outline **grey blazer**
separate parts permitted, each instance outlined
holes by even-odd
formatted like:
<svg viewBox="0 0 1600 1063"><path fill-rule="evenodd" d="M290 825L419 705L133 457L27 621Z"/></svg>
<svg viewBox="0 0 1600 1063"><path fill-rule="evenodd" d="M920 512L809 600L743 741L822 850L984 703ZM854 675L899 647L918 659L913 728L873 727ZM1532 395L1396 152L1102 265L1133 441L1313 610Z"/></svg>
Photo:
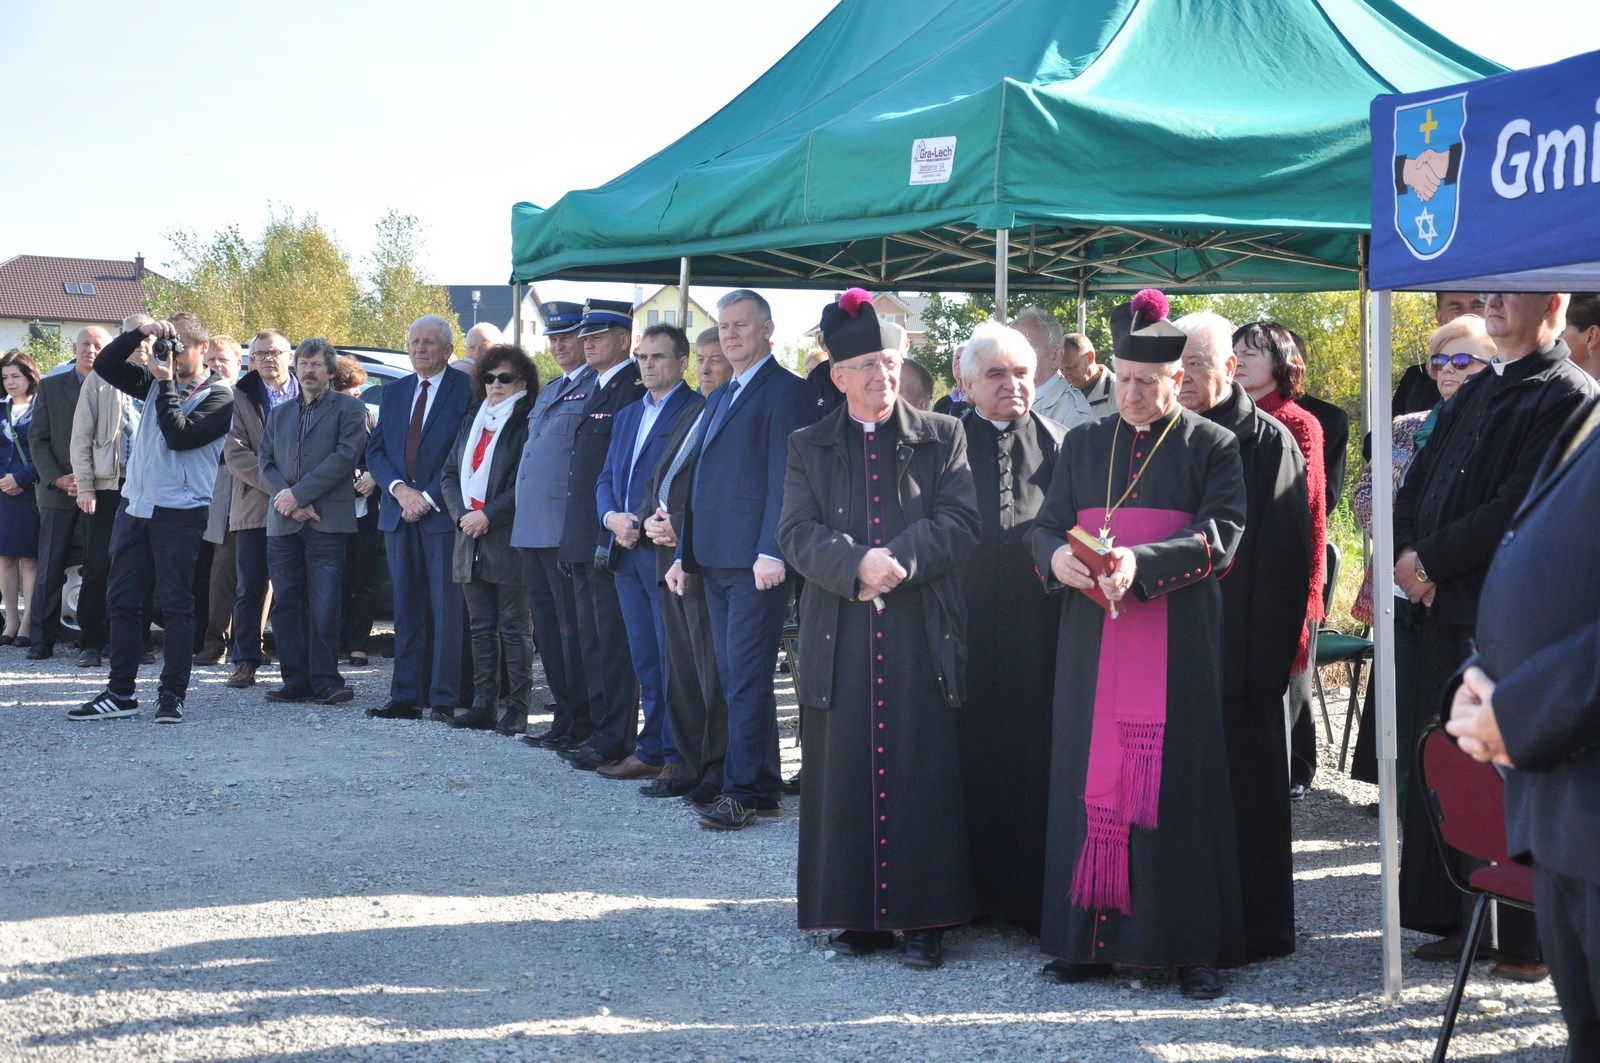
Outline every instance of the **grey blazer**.
<svg viewBox="0 0 1600 1063"><path fill-rule="evenodd" d="M305 416L307 422L302 432L302 403L298 400L278 405L267 418L259 453L261 478L270 488L266 530L269 537L298 534L306 525L278 513L271 501L282 490L290 487L299 506L314 505L321 520L309 526L326 533L352 533L356 531L355 498L353 472L368 437L365 403L351 396L330 389Z"/></svg>
<svg viewBox="0 0 1600 1063"><path fill-rule="evenodd" d="M584 420L584 411L598 376L587 366L574 381L562 376L541 389L529 414L527 437L521 456L516 482L515 518L510 545L523 548L555 548L561 543L568 497L568 477L577 430Z"/></svg>

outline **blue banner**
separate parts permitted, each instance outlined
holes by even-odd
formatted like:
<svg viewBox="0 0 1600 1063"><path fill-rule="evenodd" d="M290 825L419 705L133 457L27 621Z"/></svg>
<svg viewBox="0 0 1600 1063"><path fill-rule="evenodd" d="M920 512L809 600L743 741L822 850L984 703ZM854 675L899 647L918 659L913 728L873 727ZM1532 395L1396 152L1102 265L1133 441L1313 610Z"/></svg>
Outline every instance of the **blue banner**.
<svg viewBox="0 0 1600 1063"><path fill-rule="evenodd" d="M1600 257L1600 55L1597 51L1545 66L1422 93L1377 97L1370 108L1373 160L1370 284L1378 290L1530 290L1561 291L1597 287L1595 264Z"/></svg>

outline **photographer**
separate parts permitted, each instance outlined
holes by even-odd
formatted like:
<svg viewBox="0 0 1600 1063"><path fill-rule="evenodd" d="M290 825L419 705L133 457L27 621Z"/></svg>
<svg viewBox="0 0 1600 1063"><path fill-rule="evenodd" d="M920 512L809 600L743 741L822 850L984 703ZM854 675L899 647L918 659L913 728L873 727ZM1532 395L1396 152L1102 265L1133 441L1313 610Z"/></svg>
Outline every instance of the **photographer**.
<svg viewBox="0 0 1600 1063"><path fill-rule="evenodd" d="M95 360L94 371L119 390L145 401L144 413L132 439L119 508L112 535L108 597L110 676L106 690L67 715L73 720L99 720L133 715L139 710L134 694L141 649L142 612L153 582L157 585L164 613L165 659L158 690L157 723L179 723L190 676L194 637L193 577L223 441L232 419L233 393L224 378L202 369L210 334L193 314L181 313L121 335L106 346ZM147 366L130 365L128 359L148 335L155 345Z"/></svg>

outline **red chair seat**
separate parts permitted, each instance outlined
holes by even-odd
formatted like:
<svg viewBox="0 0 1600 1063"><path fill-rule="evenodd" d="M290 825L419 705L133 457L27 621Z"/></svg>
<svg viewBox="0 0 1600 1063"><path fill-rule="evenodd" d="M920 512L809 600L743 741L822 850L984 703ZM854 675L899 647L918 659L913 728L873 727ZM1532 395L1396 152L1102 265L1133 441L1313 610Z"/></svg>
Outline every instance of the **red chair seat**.
<svg viewBox="0 0 1600 1063"><path fill-rule="evenodd" d="M1475 889L1523 903L1530 906L1534 905L1533 882L1530 868L1514 863L1497 863L1476 870L1468 876L1468 884Z"/></svg>

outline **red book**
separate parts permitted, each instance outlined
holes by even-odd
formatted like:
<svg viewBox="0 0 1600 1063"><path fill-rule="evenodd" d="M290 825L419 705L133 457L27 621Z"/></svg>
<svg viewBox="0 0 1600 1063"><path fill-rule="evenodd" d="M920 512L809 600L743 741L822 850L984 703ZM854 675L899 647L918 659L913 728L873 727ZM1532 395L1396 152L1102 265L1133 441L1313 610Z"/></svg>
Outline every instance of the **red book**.
<svg viewBox="0 0 1600 1063"><path fill-rule="evenodd" d="M1076 525L1066 534L1066 540L1073 556L1086 566L1092 575L1097 579L1110 573L1115 564L1110 548L1080 526ZM1103 608L1110 608L1110 602L1096 584L1081 591Z"/></svg>

